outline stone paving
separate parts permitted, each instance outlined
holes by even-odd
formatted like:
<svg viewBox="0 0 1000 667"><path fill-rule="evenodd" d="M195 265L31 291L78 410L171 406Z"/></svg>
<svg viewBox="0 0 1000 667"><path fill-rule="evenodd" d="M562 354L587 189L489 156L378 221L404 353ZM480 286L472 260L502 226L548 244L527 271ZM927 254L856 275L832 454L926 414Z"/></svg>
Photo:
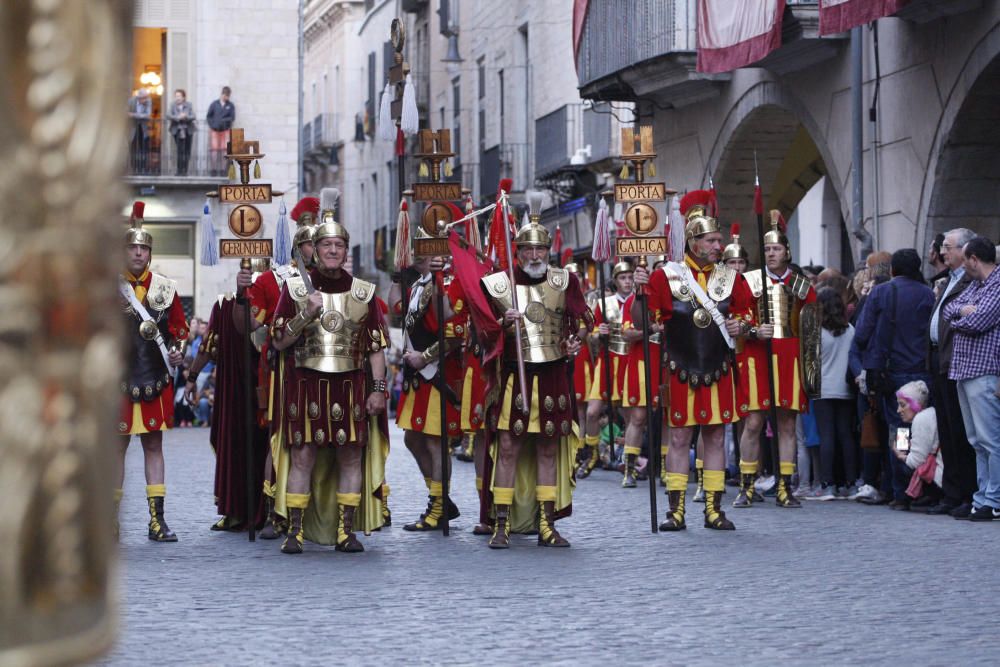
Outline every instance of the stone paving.
<svg viewBox="0 0 1000 667"><path fill-rule="evenodd" d="M514 549L491 552L470 530L477 516L472 464L455 463L453 495L463 512L449 536L404 533L400 526L420 513L426 501L424 485L395 428L388 472L395 526L363 539L365 554L343 554L307 543L303 556L280 555L278 542L248 542L246 534L212 533L214 460L205 429L183 429L167 434L167 518L181 540L173 545L147 541L141 447L131 446L121 519L119 642L99 665L396 664L594 664L601 663L787 665L950 665L997 664L1000 646L993 623L1000 613L1000 585L996 574L1000 522L984 525L843 502L811 502L801 510L781 510L773 504L728 512L738 531L719 533L701 528L701 505L690 506L687 532L655 535L650 532L647 487L621 490L619 475L601 470L578 485L573 516L559 524L572 549L540 549L531 537L515 537ZM658 490L661 518L667 500Z"/></svg>

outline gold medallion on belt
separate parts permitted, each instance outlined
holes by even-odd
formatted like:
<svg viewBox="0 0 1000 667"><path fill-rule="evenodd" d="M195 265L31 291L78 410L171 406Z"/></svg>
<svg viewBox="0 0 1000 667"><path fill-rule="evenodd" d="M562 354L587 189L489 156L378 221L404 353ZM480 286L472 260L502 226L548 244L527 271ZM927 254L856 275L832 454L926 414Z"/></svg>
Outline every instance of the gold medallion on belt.
<svg viewBox="0 0 1000 667"><path fill-rule="evenodd" d="M692 316L694 323L700 328L706 328L712 323L712 317L706 309L702 308L698 308L694 312Z"/></svg>

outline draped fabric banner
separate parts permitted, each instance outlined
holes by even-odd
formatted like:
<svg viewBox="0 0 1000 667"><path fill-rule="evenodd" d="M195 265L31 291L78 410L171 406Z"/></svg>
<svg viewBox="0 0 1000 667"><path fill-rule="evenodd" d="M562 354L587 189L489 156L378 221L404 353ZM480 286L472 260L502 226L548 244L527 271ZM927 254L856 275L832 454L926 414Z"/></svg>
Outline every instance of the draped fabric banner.
<svg viewBox="0 0 1000 667"><path fill-rule="evenodd" d="M819 0L819 29L821 35L829 35L847 31L854 27L868 23L883 17L892 15L908 4L911 0Z"/></svg>
<svg viewBox="0 0 1000 667"><path fill-rule="evenodd" d="M708 73L717 73L730 71L756 62L781 45L782 16L785 8L785 0L703 0L698 1L697 53L697 71Z"/></svg>
<svg viewBox="0 0 1000 667"><path fill-rule="evenodd" d="M574 63L577 64L582 35L587 13L588 4L588 0L574 0L572 21L573 23L573 47Z"/></svg>

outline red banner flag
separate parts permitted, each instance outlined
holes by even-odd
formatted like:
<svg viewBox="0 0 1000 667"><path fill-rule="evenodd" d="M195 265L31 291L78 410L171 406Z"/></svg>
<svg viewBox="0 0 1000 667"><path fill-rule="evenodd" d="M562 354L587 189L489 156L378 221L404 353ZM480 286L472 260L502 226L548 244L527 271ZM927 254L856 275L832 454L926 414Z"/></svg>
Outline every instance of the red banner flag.
<svg viewBox="0 0 1000 667"><path fill-rule="evenodd" d="M709 73L725 72L753 64L781 46L782 18L785 7L785 0L742 0L736 3L731 0L698 0L697 45L697 71Z"/></svg>
<svg viewBox="0 0 1000 667"><path fill-rule="evenodd" d="M479 261L474 251L461 243L453 229L449 234L449 246L452 256L452 270L466 299L473 325L486 352L485 363L497 357L503 349L502 329L482 288L480 280L490 272L490 266Z"/></svg>
<svg viewBox="0 0 1000 667"><path fill-rule="evenodd" d="M911 0L819 0L819 33L824 36L847 31L854 27L872 22L880 18L894 14L908 4Z"/></svg>

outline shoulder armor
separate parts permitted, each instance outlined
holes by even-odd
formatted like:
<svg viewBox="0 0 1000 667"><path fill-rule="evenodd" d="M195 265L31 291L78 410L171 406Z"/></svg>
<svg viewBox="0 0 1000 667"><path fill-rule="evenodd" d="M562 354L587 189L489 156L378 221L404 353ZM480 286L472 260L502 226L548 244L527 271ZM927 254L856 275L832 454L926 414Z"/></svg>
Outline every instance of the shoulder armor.
<svg viewBox="0 0 1000 667"><path fill-rule="evenodd" d="M547 271L547 281L550 286L558 291L564 291L567 289L569 282L569 272L565 269L550 266Z"/></svg>
<svg viewBox="0 0 1000 667"><path fill-rule="evenodd" d="M359 302L367 304L371 301L375 294L376 287L373 283L357 278L353 278L351 290L352 297Z"/></svg>
<svg viewBox="0 0 1000 667"><path fill-rule="evenodd" d="M272 270L276 280L279 290L292 274L292 268L287 265L280 265Z"/></svg>
<svg viewBox="0 0 1000 667"><path fill-rule="evenodd" d="M737 277L737 272L733 269L723 264L717 263L707 283L707 292L710 299L717 302L723 301L730 296Z"/></svg>
<svg viewBox="0 0 1000 667"><path fill-rule="evenodd" d="M789 285L792 292L798 299L803 300L807 298L811 284L809 280L800 274L794 273Z"/></svg>
<svg viewBox="0 0 1000 667"><path fill-rule="evenodd" d="M510 299L510 283L507 274L501 271L485 276L481 279L489 294L495 298L500 299Z"/></svg>
<svg viewBox="0 0 1000 667"><path fill-rule="evenodd" d="M661 269L667 279L669 288L673 297L683 301L690 301L694 298L689 287L685 283L684 278L672 267L670 261L661 267Z"/></svg>
<svg viewBox="0 0 1000 667"><path fill-rule="evenodd" d="M288 278L286 282L286 286L291 297L291 298L297 302L305 301L309 295L304 282L299 274Z"/></svg>
<svg viewBox="0 0 1000 667"><path fill-rule="evenodd" d="M752 293L755 298L760 298L763 293L762 274L762 270L756 270L748 271L743 274L750 288Z"/></svg>
<svg viewBox="0 0 1000 667"><path fill-rule="evenodd" d="M176 282L158 273L151 273L151 280L146 297L147 305L152 309L158 311L163 311L171 306L176 290Z"/></svg>

